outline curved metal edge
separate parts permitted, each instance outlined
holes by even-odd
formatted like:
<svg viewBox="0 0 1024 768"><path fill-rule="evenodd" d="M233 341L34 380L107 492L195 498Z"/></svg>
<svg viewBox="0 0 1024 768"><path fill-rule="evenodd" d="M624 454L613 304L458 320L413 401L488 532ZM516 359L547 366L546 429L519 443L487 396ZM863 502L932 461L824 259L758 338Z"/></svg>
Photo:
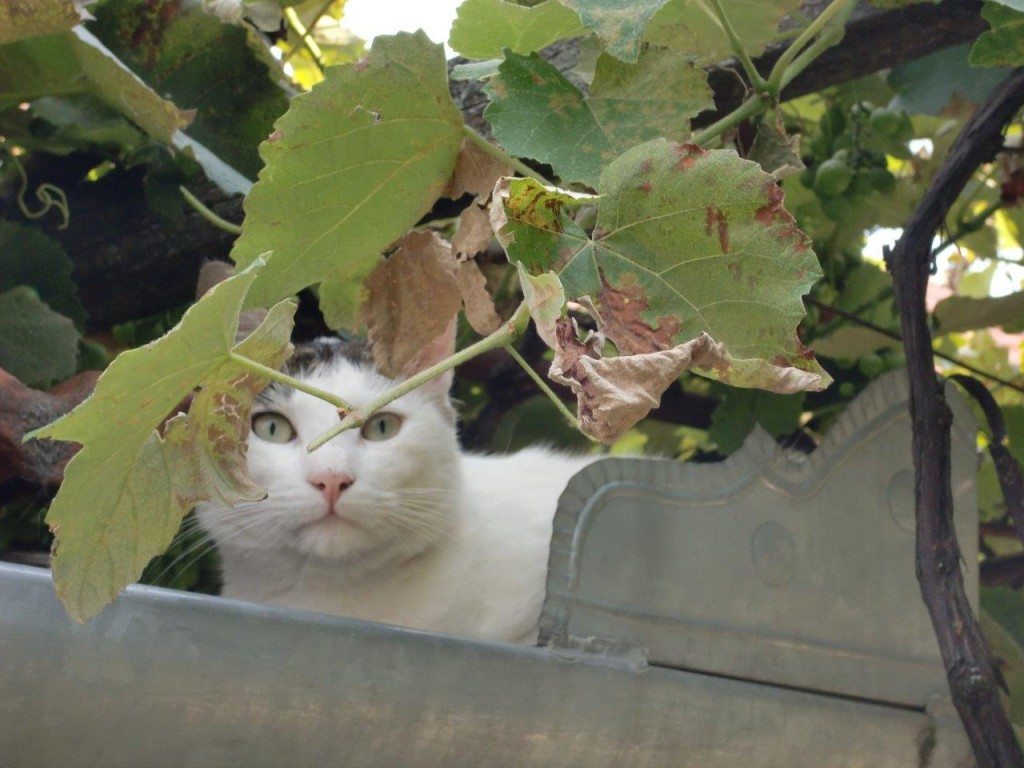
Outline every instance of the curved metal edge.
<svg viewBox="0 0 1024 768"><path fill-rule="evenodd" d="M846 408L827 433L820 446L810 456L783 450L764 429L756 425L739 450L722 462L713 464L696 464L666 459L610 457L590 464L572 478L559 499L554 518L546 584L546 594L540 617L539 643L567 642L568 613L574 568L573 555L583 534L588 510L602 489L626 483L646 487L684 488L697 493L726 488L735 490L761 478L769 479L795 493L806 491L805 486L828 474L850 449L856 435L872 432L888 423L895 413L908 409L909 385L904 369L896 369L876 379ZM945 392L954 415L953 430L972 442L976 438L977 423L969 404L954 386L947 386Z"/></svg>

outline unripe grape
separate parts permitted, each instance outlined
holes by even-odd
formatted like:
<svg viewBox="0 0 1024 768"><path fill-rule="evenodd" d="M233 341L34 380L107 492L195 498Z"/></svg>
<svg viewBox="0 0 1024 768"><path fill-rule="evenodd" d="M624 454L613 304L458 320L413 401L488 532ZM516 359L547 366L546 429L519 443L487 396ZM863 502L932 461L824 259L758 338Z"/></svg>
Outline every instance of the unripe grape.
<svg viewBox="0 0 1024 768"><path fill-rule="evenodd" d="M821 197L835 197L842 194L848 188L853 176L853 171L846 163L838 159L828 159L820 165L815 176L814 189Z"/></svg>
<svg viewBox="0 0 1024 768"><path fill-rule="evenodd" d="M905 115L900 111L884 107L880 107L873 110L870 115L869 121L869 125L872 130L883 136L894 137L900 132Z"/></svg>
<svg viewBox="0 0 1024 768"><path fill-rule="evenodd" d="M861 357L858 361L858 367L860 371L865 377L873 379L881 374L886 368L885 362L880 355L873 353Z"/></svg>

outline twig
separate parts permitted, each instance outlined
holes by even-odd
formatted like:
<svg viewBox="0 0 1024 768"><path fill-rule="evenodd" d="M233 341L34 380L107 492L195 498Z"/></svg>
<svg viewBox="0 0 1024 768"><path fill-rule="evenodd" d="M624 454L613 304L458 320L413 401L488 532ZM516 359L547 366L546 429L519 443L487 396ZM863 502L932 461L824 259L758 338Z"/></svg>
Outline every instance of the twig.
<svg viewBox="0 0 1024 768"><path fill-rule="evenodd" d="M946 248L955 243L961 238L980 229L991 215L993 214L1003 206L1003 202L999 200L992 203L979 213L967 220L959 222L957 228L951 233L936 247L931 252L933 258Z"/></svg>
<svg viewBox="0 0 1024 768"><path fill-rule="evenodd" d="M975 170L1002 146L1002 129L1024 101L1024 68L1018 68L993 91L984 105L968 120L892 251L886 250L886 260L894 281L908 370L913 437L912 453L915 468L916 556L918 582L934 628L954 702L980 768L1020 768L1024 757L998 695L998 672L970 604L960 568L961 557L952 518L950 410L936 373L925 300L934 234Z"/></svg>
<svg viewBox="0 0 1024 768"><path fill-rule="evenodd" d="M824 11L811 22L808 26L788 47L782 54L774 66L768 78L769 85L777 92L781 92L783 80L790 66L806 46L836 18L844 11L852 10L856 0L834 0Z"/></svg>
<svg viewBox="0 0 1024 768"><path fill-rule="evenodd" d="M324 74L324 66L322 62L322 52L317 44L310 35L309 31L303 24L293 7L285 7L283 13L287 22L300 37L301 41L308 51L321 74Z"/></svg>
<svg viewBox="0 0 1024 768"><path fill-rule="evenodd" d="M1013 522L1018 538L1024 544L1024 475L1019 464L1007 446L1008 437L1002 412L989 390L977 380L968 376L956 374L950 377L964 388L982 408L989 426L990 436L988 448L994 464L1008 514Z"/></svg>
<svg viewBox="0 0 1024 768"><path fill-rule="evenodd" d="M804 300L822 310L831 312L855 324L869 329L896 341L903 342L903 336L852 313L809 297ZM977 368L972 365L954 357L938 351L933 351L934 356L947 361L986 379L1015 390L1024 393L1024 386Z"/></svg>
<svg viewBox="0 0 1024 768"><path fill-rule="evenodd" d="M229 356L233 362L261 376L272 380L322 400L336 407L340 415L344 417L353 410L352 406L345 400L339 396L304 382L275 369L252 360L233 352Z"/></svg>
<svg viewBox="0 0 1024 768"><path fill-rule="evenodd" d="M509 344L505 348L508 353L555 406L571 427L576 428L578 423L576 415L571 412L562 401L537 372L518 352L513 345Z"/></svg>
<svg viewBox="0 0 1024 768"><path fill-rule="evenodd" d="M302 37L309 37L312 33L320 19L336 0L326 0L314 15L304 33ZM295 54L299 49L294 46L283 56L282 63L287 63ZM310 41L316 46L314 55L313 49L308 48L311 54L317 59L322 55L322 51L316 43L310 37ZM319 60L316 64L320 65Z"/></svg>
<svg viewBox="0 0 1024 768"><path fill-rule="evenodd" d="M183 186L179 186L179 190L186 201L203 219L219 229L230 234L238 235L242 234L242 227L227 221L219 216L211 210L187 189Z"/></svg>
<svg viewBox="0 0 1024 768"><path fill-rule="evenodd" d="M743 67L755 90L760 91L769 90L768 82L758 72L750 56L732 25L720 0L711 0L712 6L719 20L729 39L732 50Z"/></svg>

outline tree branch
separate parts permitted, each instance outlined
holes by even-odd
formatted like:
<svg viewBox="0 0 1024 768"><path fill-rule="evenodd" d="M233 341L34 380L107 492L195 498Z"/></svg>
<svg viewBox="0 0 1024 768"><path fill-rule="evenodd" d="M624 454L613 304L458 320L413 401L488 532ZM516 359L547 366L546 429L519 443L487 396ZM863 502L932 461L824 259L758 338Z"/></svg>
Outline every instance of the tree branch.
<svg viewBox="0 0 1024 768"><path fill-rule="evenodd" d="M932 240L950 208L978 166L989 160L1002 145L1002 129L1024 102L1024 68L1013 71L966 124L893 250L885 254L894 283L909 377L915 475L917 573L923 598L933 623L955 705L981 768L1020 768L1024 758L997 692L997 671L965 591L952 513L950 424L952 416L936 372L924 297L930 269Z"/></svg>

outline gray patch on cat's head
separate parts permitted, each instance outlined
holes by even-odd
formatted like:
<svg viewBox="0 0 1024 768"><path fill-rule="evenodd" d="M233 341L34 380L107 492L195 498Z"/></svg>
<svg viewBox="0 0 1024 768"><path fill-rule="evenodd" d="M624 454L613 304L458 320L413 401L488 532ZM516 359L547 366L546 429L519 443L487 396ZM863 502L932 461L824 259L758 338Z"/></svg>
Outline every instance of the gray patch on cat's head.
<svg viewBox="0 0 1024 768"><path fill-rule="evenodd" d="M320 367L333 365L336 361L344 359L354 364L367 367L375 370L372 348L368 342L359 338L342 339L335 337L320 337L312 341L296 345L294 352L282 369L288 375L300 378L311 375ZM286 385L273 381L257 396L256 401L265 406L271 406L275 400L287 398L294 390ZM437 404L444 416L454 425L457 420L457 412L449 397L445 395L436 398Z"/></svg>
<svg viewBox="0 0 1024 768"><path fill-rule="evenodd" d="M296 345L293 354L285 363L282 370L288 375L301 378L310 375L320 367L329 366L342 359L361 365L373 365L371 348L367 342L359 338L343 339L335 337L320 337L312 341ZM276 399L287 397L293 391L291 387L277 382L272 382L255 399L263 405L269 405Z"/></svg>

